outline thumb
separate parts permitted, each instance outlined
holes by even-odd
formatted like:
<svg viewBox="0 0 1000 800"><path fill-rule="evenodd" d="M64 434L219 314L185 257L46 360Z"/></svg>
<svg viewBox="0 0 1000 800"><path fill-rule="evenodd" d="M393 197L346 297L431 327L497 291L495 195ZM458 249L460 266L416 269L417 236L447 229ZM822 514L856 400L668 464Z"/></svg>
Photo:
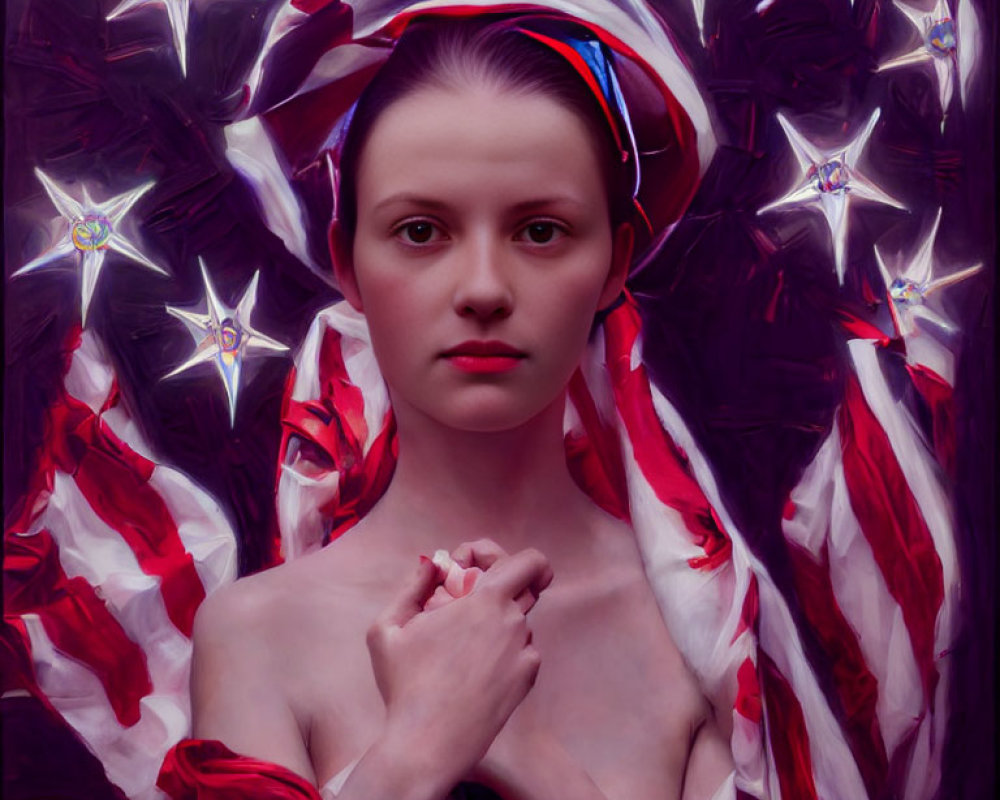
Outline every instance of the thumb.
<svg viewBox="0 0 1000 800"><path fill-rule="evenodd" d="M385 626L401 627L407 624L414 616L422 611L425 604L439 584L440 580L438 567L429 559L421 554L419 567L397 595L380 615L380 623Z"/></svg>

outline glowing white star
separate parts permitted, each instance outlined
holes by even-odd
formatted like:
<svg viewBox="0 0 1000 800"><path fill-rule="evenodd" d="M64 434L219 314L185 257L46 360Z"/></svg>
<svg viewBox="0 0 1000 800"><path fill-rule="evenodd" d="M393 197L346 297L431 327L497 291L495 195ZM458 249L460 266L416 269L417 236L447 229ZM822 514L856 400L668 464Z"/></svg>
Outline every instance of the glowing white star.
<svg viewBox="0 0 1000 800"><path fill-rule="evenodd" d="M165 6L173 37L173 43L179 59L182 75L186 75L187 35L190 5L190 0L124 0L108 14L106 20L111 21L138 8L153 5Z"/></svg>
<svg viewBox="0 0 1000 800"><path fill-rule="evenodd" d="M973 70L979 59L980 27L976 13L969 0L958 0L958 19L953 17L946 0L937 0L933 9L927 11L893 0L893 4L902 12L918 31L921 39L915 48L880 65L878 71L916 64L931 64L936 76L942 113L946 114L952 97L955 83L959 82L961 101L964 106Z"/></svg>
<svg viewBox="0 0 1000 800"><path fill-rule="evenodd" d="M957 329L950 321L926 305L927 297L945 287L966 279L982 269L982 263L934 279L933 245L940 224L942 212L939 208L930 231L904 269L899 269L901 262L907 261L898 253L892 271L888 268L885 257L876 246L875 251L877 262L885 283L890 309L897 334L905 339L917 331L916 318L922 318L952 333Z"/></svg>
<svg viewBox="0 0 1000 800"><path fill-rule="evenodd" d="M835 264L838 279L843 283L848 225L848 208L854 198L880 203L904 210L903 205L879 188L857 169L856 165L879 117L880 111L876 109L858 135L845 146L823 151L812 144L779 113L778 120L784 130L800 168L800 174L793 188L783 196L758 210L758 215L779 208L818 204L830 228L834 246Z"/></svg>
<svg viewBox="0 0 1000 800"><path fill-rule="evenodd" d="M166 311L184 322L197 344L191 357L163 378L169 378L197 365L211 361L215 363L228 397L231 426L235 421L235 413L244 356L263 351L269 354L289 350L286 346L254 329L249 322L255 305L259 273L255 273L234 310L221 303L212 285L203 261L199 260L204 283L208 314L204 314L167 306Z"/></svg>
<svg viewBox="0 0 1000 800"><path fill-rule="evenodd" d="M151 261L118 230L118 226L132 207L155 183L150 182L100 203L93 201L85 184L81 190L82 200L75 199L62 187L36 167L35 174L65 223L65 233L43 253L13 273L15 277L46 266L75 252L80 253L81 279L81 325L86 326L89 306L108 250L117 252L162 275L169 275L166 271Z"/></svg>

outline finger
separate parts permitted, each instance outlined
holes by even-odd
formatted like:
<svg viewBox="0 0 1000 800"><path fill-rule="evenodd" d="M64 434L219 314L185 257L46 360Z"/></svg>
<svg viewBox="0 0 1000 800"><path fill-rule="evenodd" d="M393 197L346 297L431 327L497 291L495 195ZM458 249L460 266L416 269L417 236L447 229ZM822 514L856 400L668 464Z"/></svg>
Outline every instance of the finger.
<svg viewBox="0 0 1000 800"><path fill-rule="evenodd" d="M406 582L400 592L379 616L378 623L387 626L402 627L421 611L439 584L438 567L429 559L421 555L418 568L411 578Z"/></svg>
<svg viewBox="0 0 1000 800"><path fill-rule="evenodd" d="M525 664L527 675L527 683L529 690L536 683L541 664L541 658L536 648L529 643L522 652L522 658Z"/></svg>
<svg viewBox="0 0 1000 800"><path fill-rule="evenodd" d="M535 604L538 598L529 588L521 592L518 596L514 598L514 601L520 610L522 614L527 614Z"/></svg>
<svg viewBox="0 0 1000 800"><path fill-rule="evenodd" d="M423 607L423 611L430 611L448 604L455 599L444 586L438 585L435 589L430 597L425 603Z"/></svg>
<svg viewBox="0 0 1000 800"><path fill-rule="evenodd" d="M547 558L535 548L529 548L499 560L480 578L477 591L480 585L484 590L488 587L512 599L517 598L526 590L537 597L551 582L553 573Z"/></svg>
<svg viewBox="0 0 1000 800"><path fill-rule="evenodd" d="M484 574L483 571L476 567L471 567L465 570L456 563L449 571L444 580L444 587L453 598L462 597L470 593L474 587L480 576Z"/></svg>
<svg viewBox="0 0 1000 800"><path fill-rule="evenodd" d="M495 542L489 539L484 538L471 542L465 542L458 546L451 554L453 560L464 568L477 567L485 572L499 559L506 556L507 552Z"/></svg>

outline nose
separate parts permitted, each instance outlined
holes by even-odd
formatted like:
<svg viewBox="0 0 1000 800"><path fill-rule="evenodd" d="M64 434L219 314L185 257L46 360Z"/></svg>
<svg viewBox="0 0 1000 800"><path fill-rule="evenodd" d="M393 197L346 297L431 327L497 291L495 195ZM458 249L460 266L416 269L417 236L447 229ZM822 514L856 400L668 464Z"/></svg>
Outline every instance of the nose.
<svg viewBox="0 0 1000 800"><path fill-rule="evenodd" d="M510 316L513 309L513 294L502 244L489 236L476 236L469 239L458 260L454 300L455 311L461 316L472 318L485 322L503 319Z"/></svg>

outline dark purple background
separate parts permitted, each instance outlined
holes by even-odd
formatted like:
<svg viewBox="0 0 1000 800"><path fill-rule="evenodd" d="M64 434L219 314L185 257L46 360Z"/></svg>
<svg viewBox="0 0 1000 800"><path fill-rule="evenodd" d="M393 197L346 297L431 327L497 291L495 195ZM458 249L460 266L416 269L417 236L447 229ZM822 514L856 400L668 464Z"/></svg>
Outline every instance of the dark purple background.
<svg viewBox="0 0 1000 800"><path fill-rule="evenodd" d="M780 0L761 18L751 0L707 1L708 48L701 47L689 2L657 2L710 103L721 145L693 205L659 257L631 282L644 308L647 359L657 380L686 417L714 465L735 520L782 583L787 576L778 526L784 500L832 422L847 362L844 337L835 324L834 309L844 305L889 331L885 304L866 302L863 281L881 287L871 245L911 251L940 204L945 212L935 250L948 269L985 261L980 275L944 293L944 310L963 330L951 343L960 353L957 384L959 463L954 495L965 588L966 627L955 657L954 732L946 759L943 797L978 798L992 795L995 621L993 283L995 262L994 127L996 28L994 0L977 2L987 49L965 111L955 96L942 135L936 85L928 68L912 67L875 74L876 64L908 47L913 26L887 1ZM160 378L190 353L192 338L163 305L193 306L203 294L196 256L203 256L222 299L233 305L255 270L262 272L254 327L295 347L317 310L336 296L263 227L254 199L224 158L222 126L234 118L272 1L234 0L195 4L191 12L187 81L181 78L164 10L155 6L108 23L103 18L119 0L8 0L5 46L5 276L4 513L23 492L41 436L42 414L60 381L58 348L79 316L79 285L74 261L10 281L8 277L46 244L40 228L55 212L31 171L38 165L58 181L86 180L99 198L156 179L131 214L143 250L172 273L168 280L112 254L91 305L91 327L102 337L115 361L125 398L162 460L186 472L221 500L240 536L242 572L260 568L271 528L280 400L289 358L249 359L233 430L220 381L207 369L161 382ZM755 210L784 193L797 170L775 113L779 109L809 131L855 131L877 105L883 112L861 164L877 183L911 209L911 214L876 206L854 206L845 287L837 286L826 224L817 211L778 212L758 217ZM898 358L888 356L885 367L898 371Z"/></svg>

